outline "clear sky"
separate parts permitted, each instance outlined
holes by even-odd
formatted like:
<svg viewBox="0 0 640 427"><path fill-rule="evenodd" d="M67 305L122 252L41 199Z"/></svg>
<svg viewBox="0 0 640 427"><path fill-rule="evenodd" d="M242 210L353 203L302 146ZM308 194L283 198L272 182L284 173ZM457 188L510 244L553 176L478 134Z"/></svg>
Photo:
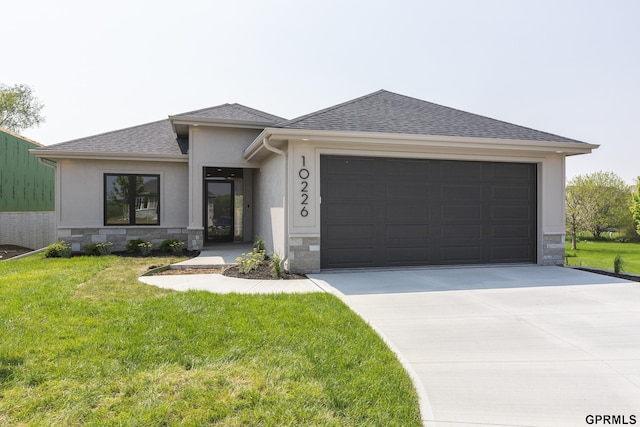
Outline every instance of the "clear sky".
<svg viewBox="0 0 640 427"><path fill-rule="evenodd" d="M0 82L8 85L28 84L43 103L46 123L21 133L46 145L167 118L166 116L233 101L290 119L379 89L383 89L602 146L595 153L567 158L567 178L600 170L613 171L631 184L640 173L640 1L634 0L352 0L180 0L113 0L98 2L71 0L24 0L4 2L0 10Z"/></svg>

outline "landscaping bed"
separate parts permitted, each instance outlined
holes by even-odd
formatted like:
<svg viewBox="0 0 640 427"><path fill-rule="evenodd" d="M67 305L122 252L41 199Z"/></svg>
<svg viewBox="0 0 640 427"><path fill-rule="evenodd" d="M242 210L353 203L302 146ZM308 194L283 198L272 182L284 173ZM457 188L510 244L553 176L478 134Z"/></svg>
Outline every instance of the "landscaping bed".
<svg viewBox="0 0 640 427"><path fill-rule="evenodd" d="M8 259L31 252L32 250L24 247L12 245L0 245L0 261Z"/></svg>
<svg viewBox="0 0 640 427"><path fill-rule="evenodd" d="M259 266L247 273L241 272L238 266L230 266L215 268L199 268L195 267L191 268L171 268L154 273L152 275L181 275L204 274L221 274L228 277L247 279L268 280L291 280L306 279L306 276L292 273L282 273L280 278L272 272L271 267L268 261L264 261ZM151 266L155 268L157 266Z"/></svg>
<svg viewBox="0 0 640 427"><path fill-rule="evenodd" d="M223 275L229 277L249 279L274 280L287 280L306 279L306 276L292 273L282 272L279 278L271 269L270 261L266 259L255 268L247 273L242 273L238 266L232 266L225 269Z"/></svg>

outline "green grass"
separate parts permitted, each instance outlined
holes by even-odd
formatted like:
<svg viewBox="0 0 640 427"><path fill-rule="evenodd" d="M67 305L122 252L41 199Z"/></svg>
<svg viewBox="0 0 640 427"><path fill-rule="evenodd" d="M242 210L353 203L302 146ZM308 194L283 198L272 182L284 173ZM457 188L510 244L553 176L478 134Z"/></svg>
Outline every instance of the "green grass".
<svg viewBox="0 0 640 427"><path fill-rule="evenodd" d="M617 255L621 256L624 262L623 271L629 273L640 274L640 243L632 243L630 242L622 243L610 241L585 240L580 240L577 244L577 250L572 250L570 240L566 245L566 258L568 265L575 266L586 266L614 271L614 261Z"/></svg>
<svg viewBox="0 0 640 427"><path fill-rule="evenodd" d="M370 328L336 297L326 294L283 295L216 295L203 292L178 293L144 285L136 278L150 266L167 263L167 259L102 257L76 257L69 259L46 259L39 255L0 264L0 425L21 425L158 426L163 425L278 426L421 426L417 398L409 378L393 354Z"/></svg>

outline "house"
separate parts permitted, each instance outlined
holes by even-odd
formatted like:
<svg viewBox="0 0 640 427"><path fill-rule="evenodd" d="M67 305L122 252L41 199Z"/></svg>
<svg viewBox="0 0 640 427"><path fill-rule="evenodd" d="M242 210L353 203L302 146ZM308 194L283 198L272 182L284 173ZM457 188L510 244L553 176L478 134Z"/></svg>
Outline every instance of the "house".
<svg viewBox="0 0 640 427"><path fill-rule="evenodd" d="M270 251L279 252L293 272L310 272L326 269L437 265L526 263L563 265L565 225L564 204L565 156L588 153L597 146L382 90L290 121L240 104L227 104L172 116L168 119L32 150L39 157L57 162L57 237L69 241L77 252L86 243L110 241L121 250L129 239L140 238L157 242L171 237L186 241L189 249L199 249L219 241L251 241L261 235Z"/></svg>
<svg viewBox="0 0 640 427"><path fill-rule="evenodd" d="M54 193L55 183L55 175L52 163L45 160L41 162L28 150L42 147L42 145L6 129L0 127L0 245L14 245L34 249L42 248L56 241L55 219L55 197Z"/></svg>

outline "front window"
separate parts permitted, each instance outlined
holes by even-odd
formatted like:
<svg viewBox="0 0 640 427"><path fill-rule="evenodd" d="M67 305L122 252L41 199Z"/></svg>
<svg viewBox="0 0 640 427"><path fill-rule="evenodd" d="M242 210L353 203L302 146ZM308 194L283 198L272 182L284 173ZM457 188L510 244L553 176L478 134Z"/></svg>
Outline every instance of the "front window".
<svg viewBox="0 0 640 427"><path fill-rule="evenodd" d="M105 213L105 225L159 225L159 211L160 207L159 200L159 175L110 174L105 174L105 189L104 193Z"/></svg>

